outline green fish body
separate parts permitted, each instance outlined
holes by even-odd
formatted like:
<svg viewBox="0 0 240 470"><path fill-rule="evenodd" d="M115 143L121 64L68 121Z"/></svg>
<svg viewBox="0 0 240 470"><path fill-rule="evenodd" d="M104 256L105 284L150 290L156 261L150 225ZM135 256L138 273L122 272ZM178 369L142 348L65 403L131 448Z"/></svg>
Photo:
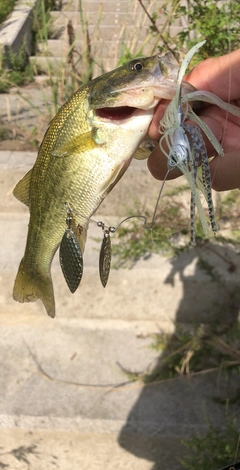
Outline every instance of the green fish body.
<svg viewBox="0 0 240 470"><path fill-rule="evenodd" d="M55 317L55 302L50 270L53 257L60 244L66 229L66 203L72 210L72 227L83 253L84 249L89 219L126 170L141 142L146 135L156 106L161 98L171 99L176 89L178 66L170 53L162 57L157 56L133 60L127 64L97 78L80 88L61 108L48 127L33 168L19 181L14 190L14 196L29 207L30 218L25 253L18 270L13 292L14 299L20 302L27 302L41 299L50 317Z"/></svg>

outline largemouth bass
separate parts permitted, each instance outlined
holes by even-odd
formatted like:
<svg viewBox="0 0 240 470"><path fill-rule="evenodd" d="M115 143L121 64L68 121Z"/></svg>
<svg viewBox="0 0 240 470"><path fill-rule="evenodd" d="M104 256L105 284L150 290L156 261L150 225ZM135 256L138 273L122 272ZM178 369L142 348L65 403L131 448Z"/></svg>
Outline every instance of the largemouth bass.
<svg viewBox="0 0 240 470"><path fill-rule="evenodd" d="M29 207L30 217L25 253L18 270L13 292L14 299L20 302L28 302L41 299L50 317L55 317L55 302L50 270L53 257L60 244L66 228L66 202L72 209L72 229L76 235L82 251L84 250L89 219L129 166L132 158L146 134L156 106L161 98L172 99L176 89L178 66L172 55L169 53L162 57L156 56L135 60L95 79L80 88L61 108L48 127L33 168L19 181L14 190L14 196Z"/></svg>

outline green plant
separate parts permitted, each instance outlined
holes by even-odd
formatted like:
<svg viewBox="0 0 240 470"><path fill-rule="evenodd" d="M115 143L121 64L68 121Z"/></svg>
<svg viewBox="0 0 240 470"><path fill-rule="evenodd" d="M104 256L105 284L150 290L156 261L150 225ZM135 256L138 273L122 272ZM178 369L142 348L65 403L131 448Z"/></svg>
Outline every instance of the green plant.
<svg viewBox="0 0 240 470"><path fill-rule="evenodd" d="M231 464L239 460L240 455L239 442L240 435L239 434L239 429L237 425L237 421L227 414L226 415L226 421L224 427L220 429L216 427L208 420L207 421L208 430L204 436L198 434L188 440L183 441L183 444L190 450L190 454L179 460L186 470L216 470Z"/></svg>
<svg viewBox="0 0 240 470"><path fill-rule="evenodd" d="M120 366L123 373L130 379L135 381L139 380L146 384L190 374L218 370L220 379L222 373L229 378L235 374L239 375L240 369L240 324L237 322L227 329L217 334L208 329L203 326L196 326L191 331L187 331L177 326L173 334L160 333L151 335L152 341L149 347L161 355L160 356L157 366L154 360L154 368L150 364L145 371L130 371ZM233 391L229 389L226 396L222 393L218 396L211 398L218 403L225 403L227 399L229 403L238 403L240 400L240 388Z"/></svg>
<svg viewBox="0 0 240 470"><path fill-rule="evenodd" d="M1 56L0 63L1 64L0 71L0 93L4 93L8 91L12 86L16 86L25 85L29 83L33 80L34 76L34 71L32 66L29 62L28 57L26 50L26 45L24 41L18 53L14 53L10 48Z"/></svg>
<svg viewBox="0 0 240 470"><path fill-rule="evenodd" d="M3 22L12 11L17 0L1 0L0 5L0 24Z"/></svg>
<svg viewBox="0 0 240 470"><path fill-rule="evenodd" d="M239 48L240 4L239 0L229 1L226 0L222 1L210 2L207 0L189 0L184 4L179 0L167 0L159 9L149 16L150 28L156 37L156 45L160 39L162 45L158 46L160 53L167 49L172 52L177 58L182 59L182 53L186 53L196 42L206 39L206 43L194 57L191 67L198 62L206 58L228 53L232 49ZM177 20L180 20L183 25L182 31L173 36L172 31L172 27ZM163 17L167 18L162 26L158 26L159 22L158 20ZM138 0L142 7L144 8L143 0Z"/></svg>
<svg viewBox="0 0 240 470"><path fill-rule="evenodd" d="M1 126L1 121L0 124L0 141L8 139L10 137L12 133L6 126L2 125Z"/></svg>
<svg viewBox="0 0 240 470"><path fill-rule="evenodd" d="M167 192L162 196L152 229L147 229L142 221L145 215L149 225L151 218L151 213L144 213L144 208L137 202L127 212L129 217L137 215L118 228L117 233L116 240L113 244L114 267L132 266L138 259L148 257L153 253L162 253L166 255L178 254L189 246L189 212L181 198L184 193L189 190L188 185L178 186L172 190ZM240 216L240 210L238 200L238 190L232 190L224 193L217 202L215 209L218 228L218 232L216 238L219 243L229 243L237 248L240 238L239 220ZM197 216L196 221L196 241L197 245L201 245L205 237L200 220ZM203 265L203 261L199 259L199 263Z"/></svg>
<svg viewBox="0 0 240 470"><path fill-rule="evenodd" d="M153 226L150 227L152 214L144 212L144 207L142 207L136 202L134 206L128 210L128 221L118 228L117 233L116 241L113 245L112 250L113 256L115 260L114 267L117 268L125 266L132 266L138 259L148 257L153 253L161 253L167 255L177 254L181 251L189 246L189 210L184 199L184 193L189 192L189 188L186 184L165 193L160 200L159 208L155 217ZM205 238L205 236L200 222L197 216L196 221L196 237L197 243L201 243ZM145 218L148 223L141 222Z"/></svg>
<svg viewBox="0 0 240 470"><path fill-rule="evenodd" d="M92 35L90 36L87 17L82 8L82 0L79 0L79 12L81 27L81 36L83 39L83 45L80 53L75 47L78 39L71 20L68 21L67 30L69 47L64 56L61 60L54 61L49 50L48 43L48 39L57 34L52 31L52 21L50 15L49 4L44 0L39 0L38 5L34 13L34 35L36 43L36 51L40 43L42 52L46 58L45 64L43 70L37 65L35 65L38 74L45 73L48 77L48 82L51 88L52 98L52 107L48 109L50 119L54 116L62 105L76 90L80 86L92 79L93 75L94 67L96 63L95 56L97 56L92 46L92 38L98 35L98 30L101 19L101 7L99 7L98 18ZM57 10L62 6L57 2Z"/></svg>
<svg viewBox="0 0 240 470"><path fill-rule="evenodd" d="M179 6L175 15L186 15L188 19L188 26L178 35L180 42L180 46L185 44L189 50L196 42L206 38L206 42L199 53L199 59L221 55L228 53L230 49L235 49L239 47L240 5L239 0L210 2L207 0L188 0L187 6Z"/></svg>
<svg viewBox="0 0 240 470"><path fill-rule="evenodd" d="M145 383L151 382L186 374L198 372L216 368L226 371L230 374L235 372L239 373L240 369L240 324L237 323L226 331L218 335L209 330L202 327L197 327L192 331L185 331L178 327L176 327L175 331L172 335L162 334L153 335L153 341L151 345L153 349L161 354L161 359L158 366L154 369L147 372L143 377Z"/></svg>

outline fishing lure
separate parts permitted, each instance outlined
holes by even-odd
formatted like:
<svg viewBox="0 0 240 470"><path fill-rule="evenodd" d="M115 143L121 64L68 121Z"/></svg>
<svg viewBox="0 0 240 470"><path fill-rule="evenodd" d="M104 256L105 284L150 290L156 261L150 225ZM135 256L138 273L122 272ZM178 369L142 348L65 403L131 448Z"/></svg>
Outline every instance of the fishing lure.
<svg viewBox="0 0 240 470"><path fill-rule="evenodd" d="M106 227L103 222L97 222L97 225L102 228L103 232L103 237L100 251L99 260L99 273L101 282L104 288L106 285L108 281L111 265L111 244L110 233L114 233L116 231L115 227Z"/></svg>
<svg viewBox="0 0 240 470"><path fill-rule="evenodd" d="M64 203L67 207L67 215L66 222L67 226L60 245L59 256L60 264L64 277L71 292L74 293L80 284L83 272L83 258L80 246L72 227L73 217L75 212L68 203ZM116 228L112 226L108 227L101 221L97 222L91 219L87 219L97 225L97 226L102 228L103 236L99 258L99 274L102 285L106 287L108 280L111 267L111 243L110 234L115 232Z"/></svg>
<svg viewBox="0 0 240 470"><path fill-rule="evenodd" d="M203 195L207 203L211 229L216 235L217 229L211 192L211 182L208 158L204 141L200 129L202 130L220 156L224 155L223 148L210 129L197 115L191 106L191 102L196 101L201 101L211 103L236 116L240 117L240 110L236 106L223 102L220 98L209 92L196 90L182 96L181 91L182 81L189 63L195 53L206 41L202 41L191 49L187 54L179 70L176 94L168 106L163 117L160 122L159 130L163 135L159 142L160 148L163 153L168 159L168 170L166 177L172 169L177 168L183 173L187 180L191 191L190 215L191 227L191 243L195 245L195 209L197 208L203 229L206 236L210 236L209 226L202 205L201 195ZM191 125L184 122L188 119L194 121L197 125ZM198 169L199 165L201 155L202 166L201 173ZM167 152L163 145L163 139L167 145Z"/></svg>
<svg viewBox="0 0 240 470"><path fill-rule="evenodd" d="M67 211L67 215L66 222L67 226L61 242L60 247L59 254L60 264L64 277L71 292L74 293L80 284L83 272L83 258L80 246L78 241L72 229L72 216L73 212L72 208L68 204Z"/></svg>

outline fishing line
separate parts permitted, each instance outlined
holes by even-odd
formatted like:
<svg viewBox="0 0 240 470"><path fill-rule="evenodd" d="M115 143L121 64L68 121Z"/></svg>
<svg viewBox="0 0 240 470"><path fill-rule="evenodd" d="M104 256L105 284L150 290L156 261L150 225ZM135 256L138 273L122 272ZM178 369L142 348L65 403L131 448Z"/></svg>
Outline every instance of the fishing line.
<svg viewBox="0 0 240 470"><path fill-rule="evenodd" d="M231 89L232 71L231 63L231 59L230 54L228 58L229 60L229 65L228 72L229 70L228 77L228 84L229 82L228 91L228 102L230 105ZM231 52L231 40L229 22L229 18L227 14L226 15L227 26L228 34L228 54L232 53ZM229 112L228 110L226 113L225 121L222 138L221 141L223 143L226 132L228 116Z"/></svg>
<svg viewBox="0 0 240 470"><path fill-rule="evenodd" d="M84 215L79 212L74 210L71 206L69 202L65 202L65 207L67 207L73 215L79 216L83 218L87 221L93 223L104 230L106 232L107 229L110 233L113 233L117 231L122 224L131 219L135 218L144 220L143 227L149 230L150 228L151 230L154 225L157 211L159 203L164 187L165 183L170 172L170 168L166 173L161 185L157 199L152 217L150 224L147 223L147 216L141 215L134 215L125 217L116 227L106 225L104 222L95 220L91 217L88 217Z"/></svg>
<svg viewBox="0 0 240 470"><path fill-rule="evenodd" d="M110 235L116 232L122 224L131 219L135 218L144 219L143 227L149 230L151 230L154 224L159 202L164 186L166 180L170 170L168 170L162 183L160 189L150 224L147 223L147 217L143 215L135 215L124 218L116 227L112 226L107 226L103 221L95 221L94 219L85 216L73 209L68 201L64 203L67 215L66 218L66 227L60 245L59 254L60 266L67 284L71 292L74 293L78 287L81 281L83 272L83 256L80 244L81 228L80 225L74 226L74 216L79 216L85 219L88 223L91 222L95 224L102 229L103 235L99 256L99 276L103 287L106 287L111 269L111 258L112 252ZM78 234L78 228L80 227L80 231Z"/></svg>

